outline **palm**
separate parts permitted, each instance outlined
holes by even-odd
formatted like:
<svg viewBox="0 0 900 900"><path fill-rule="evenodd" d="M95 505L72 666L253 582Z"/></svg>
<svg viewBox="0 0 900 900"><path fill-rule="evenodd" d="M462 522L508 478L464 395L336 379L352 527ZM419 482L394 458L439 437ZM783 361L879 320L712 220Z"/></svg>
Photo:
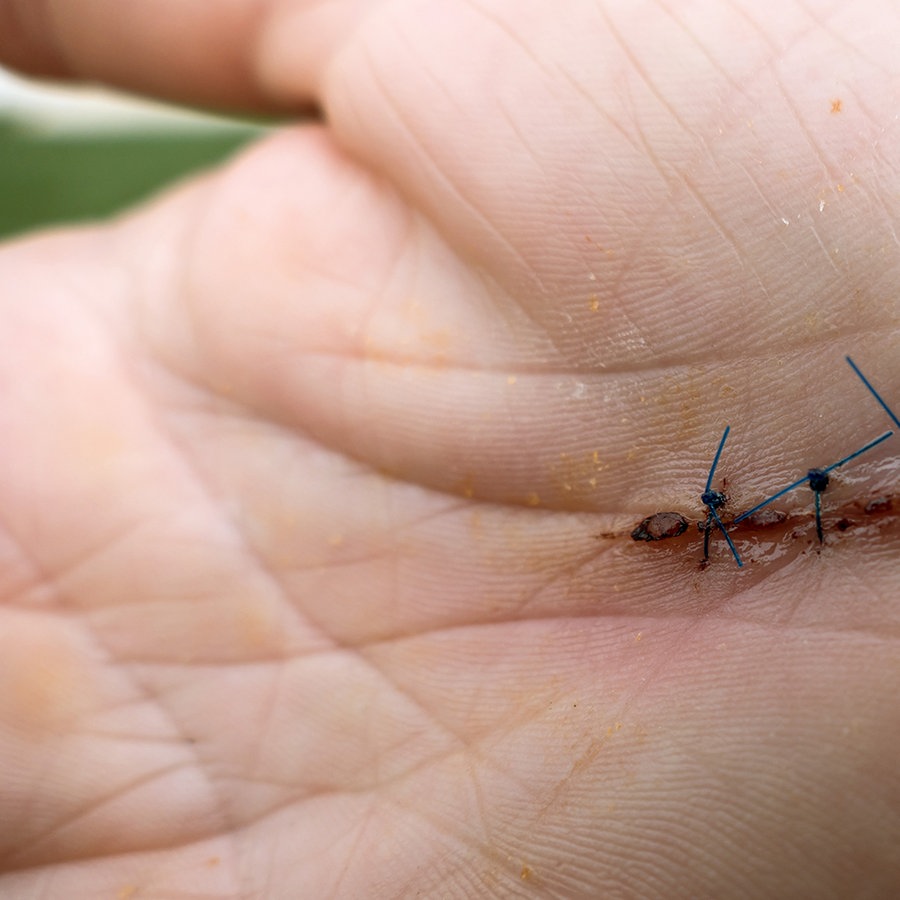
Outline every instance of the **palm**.
<svg viewBox="0 0 900 900"><path fill-rule="evenodd" d="M798 128L791 104L821 102L800 93L756 124L779 132L777 144L747 128L762 98L774 86L762 37L726 78L681 26L584 11L570 22L456 4L440 23L417 18L415 3L371 14L329 66L321 94L330 128L286 131L212 179L184 189L120 226L10 247L3 258L5 602L0 613L0 855L10 896L155 895L190 885L209 896L514 896L524 886L554 896L823 894L863 881L875 892L891 884L890 856L900 832L900 785L892 769L899 724L890 696L897 674L894 555L878 540L833 539L822 557L789 550L780 568L747 540L740 546L759 562L740 575L716 544L712 567L698 571L699 545L681 540L673 550L596 536L628 528L650 511L696 507L713 448L726 420L735 430L721 469L735 504L755 499L884 424L838 360L863 346L873 359L892 348L896 307L851 306L860 247L883 244L864 274L875 285L895 271L897 245L873 235L872 217L891 218L866 191L838 172L850 140L826 114ZM265 70L276 93L304 79L274 47ZM813 63L831 52L826 30L804 47ZM746 358L787 360L788 379ZM811 415L808 397L817 384L835 386ZM885 105L849 127L891 121ZM809 254L842 247L842 257L809 265ZM809 132L827 147L829 183ZM879 355L853 333L877 330ZM883 178L877 158L851 165ZM821 199L834 216L809 226Z"/></svg>

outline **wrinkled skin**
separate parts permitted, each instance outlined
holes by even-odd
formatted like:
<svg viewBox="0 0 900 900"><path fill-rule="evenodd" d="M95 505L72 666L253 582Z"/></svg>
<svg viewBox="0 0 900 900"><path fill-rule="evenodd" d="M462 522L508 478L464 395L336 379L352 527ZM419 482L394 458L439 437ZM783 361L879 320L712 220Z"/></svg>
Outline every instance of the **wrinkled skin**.
<svg viewBox="0 0 900 900"><path fill-rule="evenodd" d="M888 395L900 398L898 38L900 23L891 4L526 2L98 0L0 2L0 57L28 72L104 81L171 99L266 111L322 110L319 122L282 129L225 166L112 223L13 241L0 252L0 578L0 896L20 898L767 897L888 897L900 890L899 529L891 515L813 546L811 524L778 533L778 560L750 534L734 534L748 565L739 573L719 535L702 570L698 530L658 545L631 542L627 531L658 509L702 517L698 499L724 423L733 428L719 468L733 512L881 432L889 423L841 360L849 351ZM891 490L899 444L889 440L824 495L836 510L868 490Z"/></svg>

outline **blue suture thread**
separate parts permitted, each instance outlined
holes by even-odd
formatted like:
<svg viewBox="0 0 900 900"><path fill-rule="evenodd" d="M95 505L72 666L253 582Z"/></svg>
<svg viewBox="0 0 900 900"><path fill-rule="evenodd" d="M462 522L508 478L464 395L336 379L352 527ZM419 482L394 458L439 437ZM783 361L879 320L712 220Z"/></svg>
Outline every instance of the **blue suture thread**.
<svg viewBox="0 0 900 900"><path fill-rule="evenodd" d="M715 521L725 538L739 568L743 568L743 562L733 542L724 525L713 507L708 507L710 515ZM709 530L709 526L707 526L707 535ZM705 544L708 548L708 540Z"/></svg>
<svg viewBox="0 0 900 900"><path fill-rule="evenodd" d="M894 434L893 430L888 430L877 438L835 463L822 470L825 475L840 467L876 446L889 438Z"/></svg>
<svg viewBox="0 0 900 900"><path fill-rule="evenodd" d="M808 474L802 478L794 482L789 485L750 509L741 514L732 521L737 524L786 494L800 486L808 482Z"/></svg>
<svg viewBox="0 0 900 900"><path fill-rule="evenodd" d="M814 493L814 500L816 531L818 540L820 544L824 543L824 537L821 519L821 494L827 489L830 479L828 473L833 467L827 469L809 469L807 476L808 484L810 488ZM848 457L841 461L840 464L847 461Z"/></svg>
<svg viewBox="0 0 900 900"><path fill-rule="evenodd" d="M822 491L814 489L815 505L815 517L817 538L820 544L824 543L824 537L821 519L821 497ZM827 474L825 477L827 480Z"/></svg>
<svg viewBox="0 0 900 900"><path fill-rule="evenodd" d="M713 478L726 441L730 432L730 425L727 425L725 428L710 468L704 492L707 495L710 491ZM707 506L708 505L705 500L704 502Z"/></svg>
<svg viewBox="0 0 900 900"><path fill-rule="evenodd" d="M900 419L892 410L852 359L848 354L845 359L864 385L888 415L899 430L900 428Z"/></svg>
<svg viewBox="0 0 900 900"><path fill-rule="evenodd" d="M889 430L857 450L824 469L812 469L802 478L792 483L734 519L734 525L739 523L753 514L796 488L806 484L814 491L816 502L816 515L817 533L820 543L823 542L820 513L820 495L828 486L828 473L842 466L886 440L894 434L893 430Z"/></svg>
<svg viewBox="0 0 900 900"><path fill-rule="evenodd" d="M711 490L713 478L726 441L730 432L730 426L726 426L710 468L705 489L701 496L701 502L707 507L708 515L704 531L704 560L708 559L710 531L714 522L722 533L725 538L739 568L743 567L743 563L736 548L716 510L724 504L726 499L724 493Z"/></svg>

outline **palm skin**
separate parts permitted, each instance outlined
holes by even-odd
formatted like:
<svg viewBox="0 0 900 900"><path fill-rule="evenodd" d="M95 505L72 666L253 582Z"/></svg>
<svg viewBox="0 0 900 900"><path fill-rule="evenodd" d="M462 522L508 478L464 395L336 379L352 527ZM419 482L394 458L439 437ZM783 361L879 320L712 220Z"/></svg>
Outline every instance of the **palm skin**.
<svg viewBox="0 0 900 900"><path fill-rule="evenodd" d="M851 351L889 396L899 397L897 279L894 50L900 22L881 4L812 14L801 6L585 4L411 2L321 5L296 1L263 5L183 3L175 25L157 3L135 3L117 20L102 2L53 7L35 24L25 4L0 4L6 59L39 72L97 77L183 99L286 107L316 101L327 125L287 128L217 172L112 225L21 240L0 254L2 420L0 668L0 895L14 897L629 897L890 896L898 887L898 530L891 515L813 546L810 527L734 535L749 564L739 573L720 539L702 570L697 532L658 547L630 542L626 532L646 514L672 508L700 518L699 495L725 422L733 429L719 467L733 516L810 467L834 461L889 424L840 359ZM836 511L895 482L891 440L824 495Z"/></svg>

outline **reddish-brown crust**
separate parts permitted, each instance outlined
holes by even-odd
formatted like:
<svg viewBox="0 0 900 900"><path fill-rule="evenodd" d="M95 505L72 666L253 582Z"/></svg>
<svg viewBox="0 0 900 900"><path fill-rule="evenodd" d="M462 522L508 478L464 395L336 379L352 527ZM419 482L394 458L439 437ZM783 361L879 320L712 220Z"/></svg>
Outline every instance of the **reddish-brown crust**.
<svg viewBox="0 0 900 900"><path fill-rule="evenodd" d="M896 512L900 507L900 495L882 494L845 502L842 507L829 510L830 515L823 517L824 528L836 535L851 532L868 523L882 523L900 518ZM723 526L736 537L753 537L757 539L777 533L784 533L796 540L809 538L807 524L813 521L813 509L799 508L791 512L765 507L736 526L729 518L723 518ZM699 532L704 533L709 523L706 519L689 520L680 513L668 511L647 516L630 532L626 530L599 535L605 538L623 537L629 534L634 541L652 542L682 536L688 528L690 521L694 521ZM701 564L701 569L705 569L707 564L705 559ZM759 561L751 557L750 562Z"/></svg>
<svg viewBox="0 0 900 900"><path fill-rule="evenodd" d="M688 520L678 512L661 512L648 517L641 521L637 527L631 532L632 539L636 541L656 541L678 536L684 533L688 526Z"/></svg>

